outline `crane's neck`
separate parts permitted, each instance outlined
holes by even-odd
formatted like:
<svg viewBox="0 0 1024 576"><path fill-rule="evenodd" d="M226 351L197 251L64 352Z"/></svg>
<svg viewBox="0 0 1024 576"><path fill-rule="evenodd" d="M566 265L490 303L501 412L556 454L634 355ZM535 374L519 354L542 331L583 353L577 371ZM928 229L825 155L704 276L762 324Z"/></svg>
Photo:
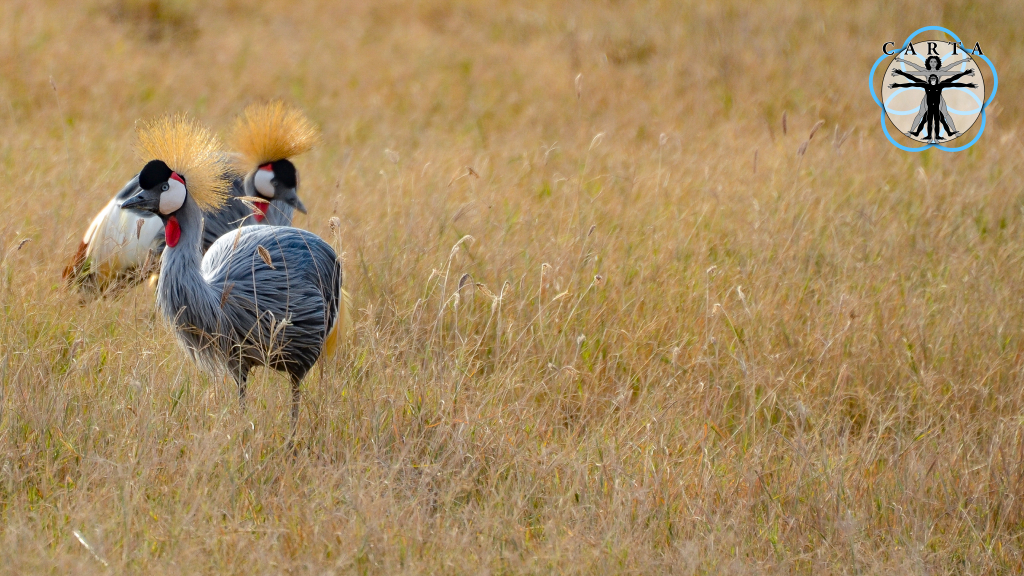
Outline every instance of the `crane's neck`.
<svg viewBox="0 0 1024 576"><path fill-rule="evenodd" d="M275 200L270 203L264 223L269 225L278 226L291 226L294 212L294 208L286 202L279 200Z"/></svg>
<svg viewBox="0 0 1024 576"><path fill-rule="evenodd" d="M187 269L193 269L198 273L202 259L203 214L191 197L187 197L181 208L172 215L164 218L165 227L170 235L172 226L169 218L174 218L180 231L180 237L173 247L169 245L164 254L161 273L168 271L181 272ZM172 264L169 269L167 263Z"/></svg>
<svg viewBox="0 0 1024 576"><path fill-rule="evenodd" d="M202 254L203 218L201 210L190 197L186 197L185 204L171 216L177 220L180 236L173 247L169 243L162 254L160 275L157 290L157 304L165 316L178 328L185 326L198 328L213 335L218 330L220 315L220 296L217 290L207 282L201 272ZM165 221L165 228L170 232L169 216Z"/></svg>

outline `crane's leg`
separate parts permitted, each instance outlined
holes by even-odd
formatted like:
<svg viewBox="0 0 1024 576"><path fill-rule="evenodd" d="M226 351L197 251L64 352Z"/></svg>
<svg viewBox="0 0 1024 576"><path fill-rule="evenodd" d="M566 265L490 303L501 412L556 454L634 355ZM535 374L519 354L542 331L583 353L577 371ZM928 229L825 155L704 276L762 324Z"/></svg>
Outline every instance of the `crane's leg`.
<svg viewBox="0 0 1024 576"><path fill-rule="evenodd" d="M288 443L290 448L295 451L294 439L297 429L297 423L299 414L301 395L301 391L300 386L301 382L301 378L295 375L291 375L291 390L292 394L291 415L291 435Z"/></svg>
<svg viewBox="0 0 1024 576"><path fill-rule="evenodd" d="M292 398L291 412L292 420L292 425L293 433L296 428L299 412L301 396L300 381L297 377L292 376L291 380Z"/></svg>
<svg viewBox="0 0 1024 576"><path fill-rule="evenodd" d="M248 366L244 366L241 362L231 362L229 366L231 374L236 383L238 391L240 408L241 407L244 412L247 390L247 379L249 370Z"/></svg>

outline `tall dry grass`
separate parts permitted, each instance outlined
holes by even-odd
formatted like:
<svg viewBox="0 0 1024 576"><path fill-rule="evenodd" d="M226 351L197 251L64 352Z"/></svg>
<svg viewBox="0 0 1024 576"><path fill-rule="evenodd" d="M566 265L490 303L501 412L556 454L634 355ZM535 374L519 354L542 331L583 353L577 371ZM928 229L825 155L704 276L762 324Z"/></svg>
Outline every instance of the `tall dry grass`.
<svg viewBox="0 0 1024 576"><path fill-rule="evenodd" d="M1021 166L1020 9L1016 3L739 3L622 2L512 5L488 0L306 4L279 1L89 0L81 3L8 0L0 8L0 571L12 573L1015 573L1024 560L1024 337L1024 221ZM229 382L204 376L181 355L145 289L83 305L60 285L60 271L94 212L139 169L131 150L135 120L185 110L222 129L247 102L280 96L306 109L324 130L324 146L297 161L310 214L295 221L340 245L358 310L355 343L307 379L295 457L283 449L288 432L287 385L277 373L258 372L244 413ZM968 44L979 41L999 68L1001 87L982 142L964 154L903 154L884 141L864 79L882 44L929 23L954 28Z"/></svg>

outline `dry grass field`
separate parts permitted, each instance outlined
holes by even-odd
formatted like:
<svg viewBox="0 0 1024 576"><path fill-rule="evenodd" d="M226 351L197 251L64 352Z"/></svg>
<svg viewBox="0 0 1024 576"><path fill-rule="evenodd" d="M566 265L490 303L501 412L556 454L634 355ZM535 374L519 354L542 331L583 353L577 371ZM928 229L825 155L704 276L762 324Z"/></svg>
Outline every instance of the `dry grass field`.
<svg viewBox="0 0 1024 576"><path fill-rule="evenodd" d="M281 0L4 0L0 13L0 572L16 574L493 574L1018 573L1024 569L1024 210L1021 6L1016 1L879 3L618 1L553 3L440 0L312 3ZM132 151L135 121L184 110L222 131L246 103L278 97L303 108L323 128L324 145L296 160L309 213L294 222L330 240L345 253L346 284L357 302L355 340L307 378L294 455L284 448L289 432L287 381L277 373L257 370L244 412L229 381L206 376L184 358L144 286L122 296L85 302L61 284L60 273L92 216L142 165ZM965 153L903 153L885 141L865 80L883 45L925 25L944 25L983 47L1000 71L1000 89L980 143Z"/></svg>

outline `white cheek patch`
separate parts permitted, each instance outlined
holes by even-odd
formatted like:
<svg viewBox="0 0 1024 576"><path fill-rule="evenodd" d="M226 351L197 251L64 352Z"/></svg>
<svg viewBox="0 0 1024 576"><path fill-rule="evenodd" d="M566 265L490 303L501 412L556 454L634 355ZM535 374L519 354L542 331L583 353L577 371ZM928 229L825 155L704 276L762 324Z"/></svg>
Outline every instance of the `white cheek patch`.
<svg viewBox="0 0 1024 576"><path fill-rule="evenodd" d="M275 191L272 181L275 177L274 172L269 169L259 169L254 176L254 187L261 195L267 198L273 198Z"/></svg>
<svg viewBox="0 0 1024 576"><path fill-rule="evenodd" d="M160 194L160 198L159 209L161 213L166 215L174 212L181 208L185 200L186 194L186 190L185 185L173 178L168 181L169 188Z"/></svg>

